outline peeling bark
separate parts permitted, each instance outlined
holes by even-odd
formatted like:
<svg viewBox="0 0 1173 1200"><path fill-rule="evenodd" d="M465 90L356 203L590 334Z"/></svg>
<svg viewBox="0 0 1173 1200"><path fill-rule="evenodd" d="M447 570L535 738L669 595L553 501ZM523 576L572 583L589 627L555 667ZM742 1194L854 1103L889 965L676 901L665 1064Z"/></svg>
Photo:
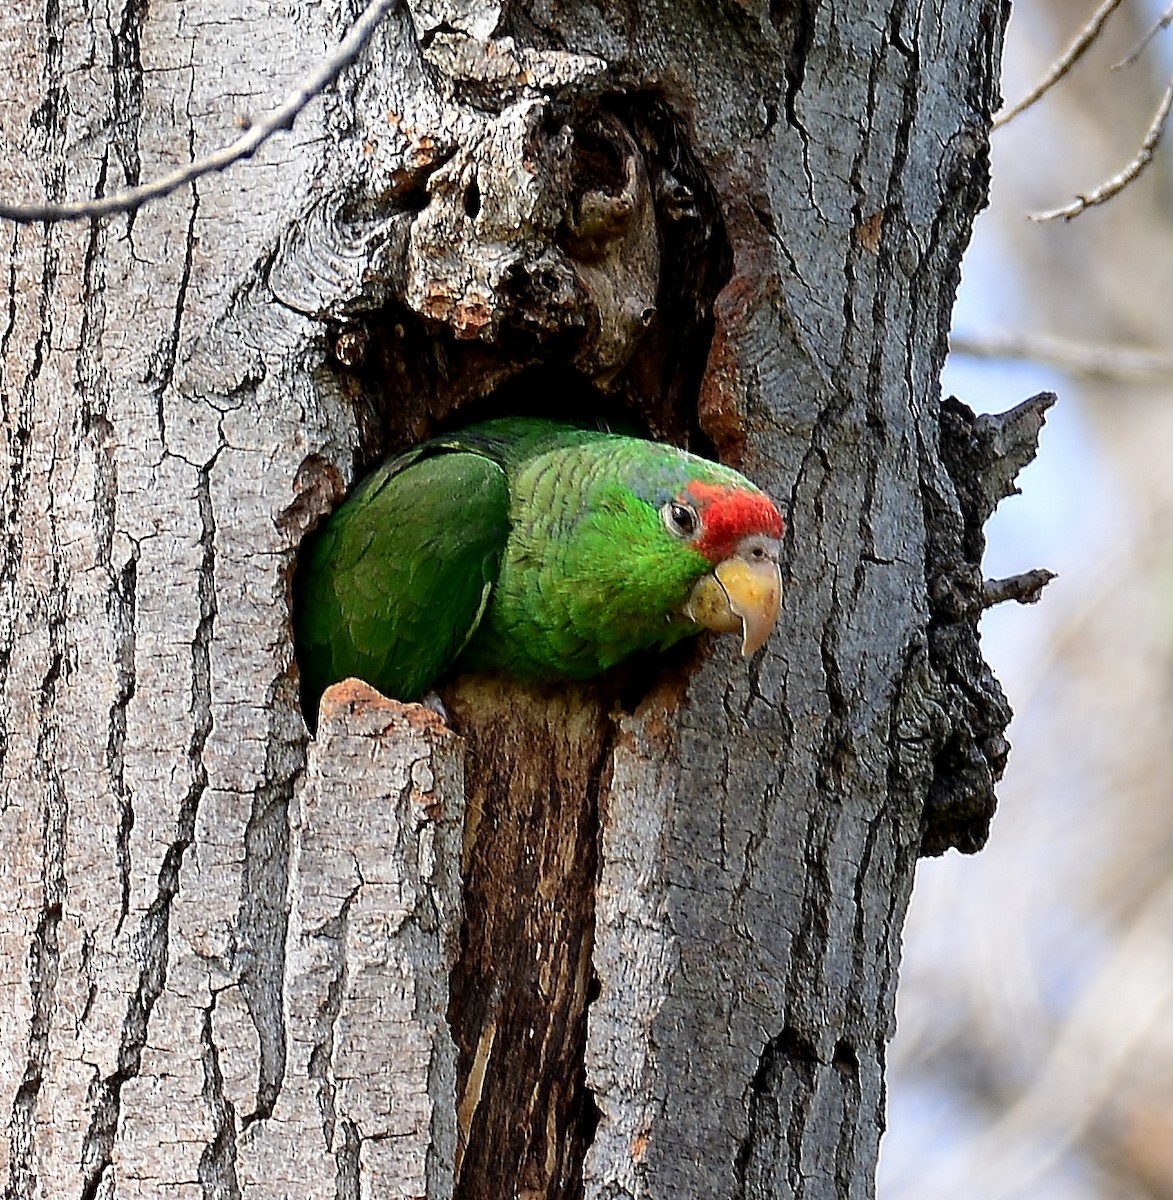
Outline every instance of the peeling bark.
<svg viewBox="0 0 1173 1200"><path fill-rule="evenodd" d="M0 1173L7 1197L690 1197L870 1197L904 912L919 852L978 848L988 829L1009 710L979 652L981 526L1033 450L1046 400L988 419L940 398L937 384L962 253L986 187L986 138L1006 13L998 1L696 4L413 0L392 13L352 70L256 159L126 218L11 229L0 319L0 831L7 869L0 876ZM347 683L327 692L314 738L300 714L287 602L298 545L371 461L448 425L503 410L603 418L733 461L784 503L786 590L778 633L748 665L720 640L704 640L590 686L533 691L496 679L446 683L450 722ZM136 182L229 140L242 114L270 107L352 18L331 4L267 13L262 38L233 5L155 7L130 0L120 8L0 12L0 40L13 51L1 111L4 194L76 198Z"/></svg>

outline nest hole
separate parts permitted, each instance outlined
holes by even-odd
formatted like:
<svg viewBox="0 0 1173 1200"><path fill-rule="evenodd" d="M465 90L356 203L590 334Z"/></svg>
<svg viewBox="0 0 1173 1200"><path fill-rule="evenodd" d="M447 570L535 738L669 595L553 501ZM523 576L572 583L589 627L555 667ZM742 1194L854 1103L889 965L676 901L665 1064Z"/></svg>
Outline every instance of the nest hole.
<svg viewBox="0 0 1173 1200"><path fill-rule="evenodd" d="M715 457L716 448L700 426L697 403L714 328L713 303L732 272L732 255L714 189L691 149L683 122L660 95L643 92L632 95L613 95L560 115L557 125L573 130L570 206L589 192L622 190L625 169L619 149L605 137L608 123L621 122L639 149L652 186L662 263L656 302L628 365L604 382L595 381L568 366L590 331L580 321L550 332L523 320L499 323L491 340L459 339L449 327L426 320L397 301L351 325L336 325L329 331L335 365L356 413L360 472L365 472L386 456L432 436L496 415L528 415L612 425ZM543 287L541 272L521 271L515 298L520 310L540 302L527 291ZM464 213L475 220L484 201L475 177L463 192Z"/></svg>

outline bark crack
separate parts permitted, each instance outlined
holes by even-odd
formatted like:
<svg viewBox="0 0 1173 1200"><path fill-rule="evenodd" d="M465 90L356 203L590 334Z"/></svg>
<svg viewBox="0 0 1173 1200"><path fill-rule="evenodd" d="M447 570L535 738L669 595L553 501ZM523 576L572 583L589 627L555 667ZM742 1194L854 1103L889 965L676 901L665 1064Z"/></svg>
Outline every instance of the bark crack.
<svg viewBox="0 0 1173 1200"><path fill-rule="evenodd" d="M138 135L143 103L143 75L141 59L141 34L149 0L127 0L122 11L122 18L117 31L112 30L111 71L113 86L113 144L122 166L126 186L137 186L142 179ZM128 226L132 227L137 214L134 209L128 215Z"/></svg>
<svg viewBox="0 0 1173 1200"><path fill-rule="evenodd" d="M361 1183L361 1148L363 1139L355 1122L347 1117L340 1120L341 1140L335 1145L336 1177L336 1200L359 1200L362 1194Z"/></svg>
<svg viewBox="0 0 1173 1200"><path fill-rule="evenodd" d="M748 1200L755 1196L782 1194L782 1181L775 1178L777 1170L785 1163L787 1195L799 1200L807 1194L801 1166L806 1127L814 1091L818 1059L815 1047L788 1024L779 1034L769 1039L763 1048L747 1096L749 1127L734 1160L734 1200Z"/></svg>
<svg viewBox="0 0 1173 1200"><path fill-rule="evenodd" d="M83 272L84 300L75 377L81 433L88 439L94 476L93 505L95 560L109 580L107 607L113 643L114 693L108 713L105 763L118 815L115 850L121 898L114 936L119 935L129 910L131 879L130 839L134 823L133 798L125 780L125 753L128 706L136 691L136 621L139 544L128 538L129 555L120 568L115 563L115 521L118 508L119 480L115 453L116 432L109 418L109 378L101 363L106 320L104 256L108 241L106 223L94 219L90 227ZM109 159L108 151L102 155L95 195L104 193Z"/></svg>
<svg viewBox="0 0 1173 1200"><path fill-rule="evenodd" d="M49 620L52 656L40 689L37 764L45 784L41 836L43 849L41 912L29 945L28 968L31 1013L27 1041L27 1057L23 1076L16 1092L9 1124L10 1162L6 1198L32 1198L38 1191L35 1144L36 1108L48 1062L50 1029L56 1005L56 991L60 969L58 932L68 891L65 873L65 845L67 836L68 804L59 765L55 705L64 665L63 612L56 612ZM65 608L54 552L53 607Z"/></svg>
<svg viewBox="0 0 1173 1200"><path fill-rule="evenodd" d="M166 851L158 875L156 895L141 921L138 936L142 965L134 992L128 999L114 1073L94 1084L94 1110L80 1150L83 1184L80 1200L96 1200L104 1175L110 1167L118 1123L123 1084L138 1074L152 1011L166 983L172 903L179 890L180 869L186 852L194 838L198 808L209 782L203 754L212 726L210 652L216 614L215 559L215 521L210 492L210 475L216 456L200 470L197 491L202 531L200 542L203 551L197 586L200 613L191 647L191 702L193 729L187 753L191 779L178 811L174 838Z"/></svg>
<svg viewBox="0 0 1173 1200"><path fill-rule="evenodd" d="M335 1158L336 1200L357 1200L359 1193L359 1132L353 1121L339 1117L336 1108L336 1088L332 1073L336 1024L341 1011L348 973L346 947L349 912L363 885L357 862L354 867L359 880L343 901L337 915L313 930L312 936L323 940L328 960L335 970L327 984L326 997L316 1024L314 1044L309 1057L307 1071L309 1078L318 1082L318 1102L326 1145L332 1148Z"/></svg>
<svg viewBox="0 0 1173 1200"><path fill-rule="evenodd" d="M36 403L36 386L42 372L53 331L52 293L53 283L58 277L58 257L50 239L46 239L42 262L41 287L37 302L39 323L28 367L18 387L10 390L20 397L14 412L9 406L10 389L0 387L0 408L7 454L5 524L0 545L0 583L3 587L3 603L0 607L0 690L4 689L22 608L28 609L32 599L19 596L19 569L23 553L24 499L30 476L29 451L32 440L32 416ZM8 721L0 721L0 772L4 766L8 744Z"/></svg>
<svg viewBox="0 0 1173 1200"><path fill-rule="evenodd" d="M197 241L195 230L200 204L197 181L191 183L191 203L184 240L184 259L176 294L171 325L151 356L146 383L154 395L156 404L156 424L160 443L166 447L167 441L164 397L173 379L181 337L182 325L191 278ZM195 134L196 122L193 112L195 83L195 71L192 67L187 102L188 130L188 152L193 161L196 156Z"/></svg>
<svg viewBox="0 0 1173 1200"><path fill-rule="evenodd" d="M285 753L287 742L271 726L266 754L265 783L256 789L245 834L238 931L241 950L240 977L242 991L258 1036L260 1048L256 1112L245 1116L245 1124L272 1116L284 1079L287 1049L284 1013L284 989L288 911L287 902L290 849L289 806L305 756L291 764ZM297 714L292 702L284 704L271 700L272 721L280 719L280 713Z"/></svg>
<svg viewBox="0 0 1173 1200"><path fill-rule="evenodd" d="M10 345L17 318L17 265L20 234L22 227L18 224L13 224L9 255L7 319L3 330L0 334L0 366L5 365L10 361Z"/></svg>
<svg viewBox="0 0 1173 1200"><path fill-rule="evenodd" d="M769 8L770 19L783 45L783 68L785 83L783 94L783 108L788 125L798 133L803 145L803 161L810 197L814 197L814 174L810 161L810 135L797 112L797 99L805 80L806 64L813 46L819 0L771 0Z"/></svg>
<svg viewBox="0 0 1173 1200"><path fill-rule="evenodd" d="M38 692L39 717L35 756L38 773L43 781L41 911L30 940L28 973L31 1009L25 1069L15 1095L10 1121L9 1180L5 1195L12 1200L34 1196L38 1187L35 1146L35 1111L48 1061L49 1034L55 1007L59 965L58 931L67 894L65 867L68 807L58 754L56 709L58 688L68 665L66 582L63 578L52 492L48 500L51 576L42 595L28 597L25 604L48 632L48 661ZM22 550L20 511L29 476L27 460L35 388L52 335L51 283L56 277L57 257L47 239L44 256L45 269L39 301L40 323L29 370L23 381L16 428L6 427L10 452L8 529L4 544L2 573L8 610L3 643L0 647L0 684L6 682L17 617L16 590ZM0 735L0 770L4 763L8 739Z"/></svg>
<svg viewBox="0 0 1173 1200"><path fill-rule="evenodd" d="M202 1095L211 1120L213 1135L201 1156L198 1168L198 1177L203 1190L204 1200L240 1200L241 1191L236 1172L237 1151L234 1107L224 1094L224 1083L212 1021L218 997L214 993L211 1003L205 1008L201 1036L201 1060L204 1076Z"/></svg>
<svg viewBox="0 0 1173 1200"><path fill-rule="evenodd" d="M139 542L131 541L131 554L113 582L111 594L112 617L115 628L115 649L117 676L116 692L110 708L106 760L119 817L116 838L116 857L120 888L120 905L114 936L119 935L129 910L132 871L131 838L135 817L132 793L125 780L125 753L128 707L136 692L136 643L137 575L140 552ZM108 568L113 576L113 564L108 559Z"/></svg>

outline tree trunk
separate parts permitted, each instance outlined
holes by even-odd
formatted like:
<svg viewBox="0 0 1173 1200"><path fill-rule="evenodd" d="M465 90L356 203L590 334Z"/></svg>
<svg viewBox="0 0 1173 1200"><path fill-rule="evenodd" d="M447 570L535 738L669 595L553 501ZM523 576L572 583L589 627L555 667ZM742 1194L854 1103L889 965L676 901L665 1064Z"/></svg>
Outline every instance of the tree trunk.
<svg viewBox="0 0 1173 1200"><path fill-rule="evenodd" d="M125 218L13 228L0 361L5 423L0 645L2 808L0 1102L9 1114L0 1160L10 1197L821 1197L872 1195L902 922L918 852L980 846L989 820L1008 711L977 650L982 522L1033 445L1041 403L1000 424L940 402L937 383L961 255L986 187L986 135L1005 17L999 0L615 4L421 0L390 14L353 68L259 157ZM450 424L505 410L616 419L738 465L786 507L784 614L768 647L747 665L725 641L704 641L576 688L522 688L503 679L455 680L443 690L449 717L387 701L355 682L330 689L313 738L300 713L288 604L298 542L376 458ZM7 140L0 190L5 196L91 196L148 178L230 140L241 117L270 108L354 19L345 5L292 6L250 23L236 8L131 3L107 13L59 5L1 18L13 55L0 116Z"/></svg>

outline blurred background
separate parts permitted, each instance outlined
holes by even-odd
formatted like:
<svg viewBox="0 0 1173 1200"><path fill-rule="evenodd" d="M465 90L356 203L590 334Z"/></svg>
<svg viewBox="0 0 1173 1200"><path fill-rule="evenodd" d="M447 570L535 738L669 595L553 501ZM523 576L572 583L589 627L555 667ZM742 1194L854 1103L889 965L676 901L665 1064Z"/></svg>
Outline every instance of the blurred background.
<svg viewBox="0 0 1173 1200"><path fill-rule="evenodd" d="M1005 501L988 529L987 578L1045 566L1059 573L1036 608L1005 604L985 617L982 643L1015 709L1013 750L989 844L981 854L922 861L907 927L896 1036L890 1057L889 1124L880 1159L879 1200L1173 1200L1173 127L1145 174L1110 202L1070 221L1032 222L1027 214L1060 207L1121 171L1137 153L1173 75L1173 12L1167 0L1123 0L1084 59L1037 104L993 134L993 193L966 261L944 387L980 411L999 411L1042 389L1058 391L1036 461L1018 480L1023 494ZM1102 5L1083 0L1016 3L1007 40L1003 92L1009 105L1028 94ZM1163 16L1170 22L1130 64L1118 66Z"/></svg>

